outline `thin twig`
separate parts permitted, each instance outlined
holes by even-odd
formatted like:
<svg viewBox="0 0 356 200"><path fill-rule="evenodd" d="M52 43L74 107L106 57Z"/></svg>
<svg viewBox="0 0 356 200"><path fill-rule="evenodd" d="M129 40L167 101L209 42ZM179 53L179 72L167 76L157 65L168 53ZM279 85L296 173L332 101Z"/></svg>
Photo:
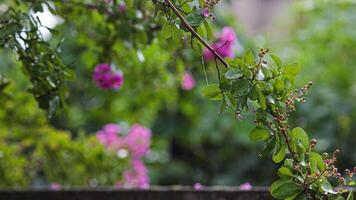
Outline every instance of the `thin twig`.
<svg viewBox="0 0 356 200"><path fill-rule="evenodd" d="M217 61L217 60L216 56L214 59L215 63L215 66L217 71L219 83L221 83L221 77L220 72Z"/></svg>
<svg viewBox="0 0 356 200"><path fill-rule="evenodd" d="M203 67L206 83L207 86L209 84L207 72L204 60L203 56L201 58L201 62Z"/></svg>
<svg viewBox="0 0 356 200"><path fill-rule="evenodd" d="M295 162L299 162L297 158L296 157L295 152L293 150L289 140L288 134L285 127L283 125L279 125L281 129L281 132L285 140L285 142L287 146L288 150L291 154L293 159Z"/></svg>

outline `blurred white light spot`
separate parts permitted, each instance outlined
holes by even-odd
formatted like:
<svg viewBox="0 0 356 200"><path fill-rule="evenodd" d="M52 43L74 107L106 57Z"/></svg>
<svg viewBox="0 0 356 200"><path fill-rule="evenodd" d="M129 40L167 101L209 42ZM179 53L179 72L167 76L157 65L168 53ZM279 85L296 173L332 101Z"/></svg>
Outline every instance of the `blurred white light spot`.
<svg viewBox="0 0 356 200"><path fill-rule="evenodd" d="M59 16L53 15L49 10L47 6L48 5L43 4L43 12L37 12L35 14L32 10L30 13L34 18L38 18L40 20L41 24L44 27L39 27L39 31L41 34L44 40L47 41L51 39L52 35L48 29L46 28L54 28L58 25L64 22L63 18L62 18Z"/></svg>
<svg viewBox="0 0 356 200"><path fill-rule="evenodd" d="M256 79L260 81L264 80L265 77L261 69L257 72L259 73L256 75Z"/></svg>
<svg viewBox="0 0 356 200"><path fill-rule="evenodd" d="M4 4L0 4L0 13L3 13L7 11L9 7L7 6L9 5Z"/></svg>
<svg viewBox="0 0 356 200"><path fill-rule="evenodd" d="M121 149L117 152L117 156L120 158L126 158L128 155L128 151L125 149Z"/></svg>
<svg viewBox="0 0 356 200"><path fill-rule="evenodd" d="M144 62L145 60L145 58L142 52L143 51L138 50L140 51L137 51L137 55L138 59L140 62Z"/></svg>
<svg viewBox="0 0 356 200"><path fill-rule="evenodd" d="M140 10L136 10L136 17L139 19L143 18L143 14Z"/></svg>
<svg viewBox="0 0 356 200"><path fill-rule="evenodd" d="M97 179L91 179L89 182L90 187L97 187L99 183L98 183Z"/></svg>

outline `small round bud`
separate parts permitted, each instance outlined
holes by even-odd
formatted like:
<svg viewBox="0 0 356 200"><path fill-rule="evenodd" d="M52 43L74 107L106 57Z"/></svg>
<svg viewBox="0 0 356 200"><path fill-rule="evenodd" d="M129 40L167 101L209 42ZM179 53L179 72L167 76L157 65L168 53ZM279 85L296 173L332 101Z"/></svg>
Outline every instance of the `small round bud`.
<svg viewBox="0 0 356 200"><path fill-rule="evenodd" d="M328 158L329 157L328 153L324 152L322 155L323 158Z"/></svg>
<svg viewBox="0 0 356 200"><path fill-rule="evenodd" d="M316 139L312 139L310 143L311 148L314 148L317 144L317 140Z"/></svg>

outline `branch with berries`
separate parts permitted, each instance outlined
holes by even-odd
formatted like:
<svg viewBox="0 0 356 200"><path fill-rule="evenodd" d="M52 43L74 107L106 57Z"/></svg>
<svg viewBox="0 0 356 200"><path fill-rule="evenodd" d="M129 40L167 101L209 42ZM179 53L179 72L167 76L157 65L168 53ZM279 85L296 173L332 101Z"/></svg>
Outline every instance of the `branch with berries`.
<svg viewBox="0 0 356 200"><path fill-rule="evenodd" d="M352 178L355 173L355 169L345 171L346 180L335 166L337 150L331 158L325 153L321 155L314 150L317 144L317 139L309 139L309 135L302 128L298 127L292 129L289 125L289 118L292 112L296 110L296 106L298 102L304 103L312 85L311 81L299 90L292 89L295 79L300 70L300 66L296 63L284 64L278 56L271 54L268 49L261 49L257 56L250 50L246 51L241 58L225 59L195 30L202 26L214 7L220 1L214 0L206 0L197 7L181 12L182 8L177 7L171 0L165 0L162 4L164 8L164 14L168 15L171 21L175 21L169 13L172 11L179 23L182 32L189 32L207 49L212 53L214 57L223 63L226 68L222 74L218 69L219 84L208 84L201 92L208 100L221 101L220 114L233 111L239 120L244 118L245 113L253 113L255 118L255 127L249 135L252 141L265 143L265 148L261 151L260 156L265 156L272 153L272 160L276 163L281 165L278 171L279 179L271 185L270 190L273 197L277 199L344 199L343 193L347 191L347 186L353 183ZM352 191L347 198L352 199Z"/></svg>

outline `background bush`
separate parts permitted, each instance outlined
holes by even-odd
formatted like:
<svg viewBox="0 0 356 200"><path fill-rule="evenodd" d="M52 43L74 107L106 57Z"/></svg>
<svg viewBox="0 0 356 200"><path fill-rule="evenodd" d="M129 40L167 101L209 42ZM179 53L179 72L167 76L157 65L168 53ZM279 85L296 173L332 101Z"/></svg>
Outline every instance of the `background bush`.
<svg viewBox="0 0 356 200"><path fill-rule="evenodd" d="M165 22L163 17L157 16L153 23L146 19L153 16L153 7L150 1L126 0L128 11L111 15L105 13L105 5L96 10L89 10L78 1L74 1L77 5L55 3L57 14L63 18L64 22L56 27L51 43L55 45L65 38L60 45L59 57L75 71L76 80L65 82L68 89L66 96L67 105L62 114L48 120L45 112L39 110L34 97L24 91L30 88L31 82L21 71L21 67L13 53L3 49L0 54L0 70L3 83L9 79L10 85L1 89L0 126L0 186L18 186L43 185L54 182L66 185L113 185L127 165L127 160L118 159L116 155L108 153L96 140L92 135L105 124L115 122L141 123L153 130L153 143L151 152L146 156L145 161L149 165L152 184L193 184L198 181L208 185L238 185L248 180L255 185L266 185L271 183L276 177L274 164L268 159L255 159L261 149L249 141L248 134L252 128L251 124L233 119L230 114L217 116L218 105L202 99L200 89L206 84L198 46L192 49L188 44L182 45L179 39L180 35L174 36L168 31L160 31ZM280 52L285 57L295 61L296 56L303 67L298 84L302 85L311 80L316 83L306 104L302 106L295 118L295 123L301 125L319 139L321 150L341 149L340 167L353 166L356 154L352 146L355 142L355 117L356 91L354 66L356 62L354 55L356 43L355 32L355 6L351 3L334 3L327 1L317 1L311 6L304 1L294 4L294 19L290 25L290 34L284 37L283 43L273 43L268 46L275 52ZM99 90L91 80L93 70L96 64L106 62L113 63L124 73L125 81L124 86L117 92ZM197 86L191 91L183 91L180 86L182 77L185 71L191 72L197 81ZM253 44L252 38L246 39L242 30L236 28L241 43L236 51L238 55ZM218 15L214 30L219 31L222 26L228 25L237 27L238 23L231 18ZM206 63L209 80L215 80L214 63ZM23 9L28 12L23 4Z"/></svg>

